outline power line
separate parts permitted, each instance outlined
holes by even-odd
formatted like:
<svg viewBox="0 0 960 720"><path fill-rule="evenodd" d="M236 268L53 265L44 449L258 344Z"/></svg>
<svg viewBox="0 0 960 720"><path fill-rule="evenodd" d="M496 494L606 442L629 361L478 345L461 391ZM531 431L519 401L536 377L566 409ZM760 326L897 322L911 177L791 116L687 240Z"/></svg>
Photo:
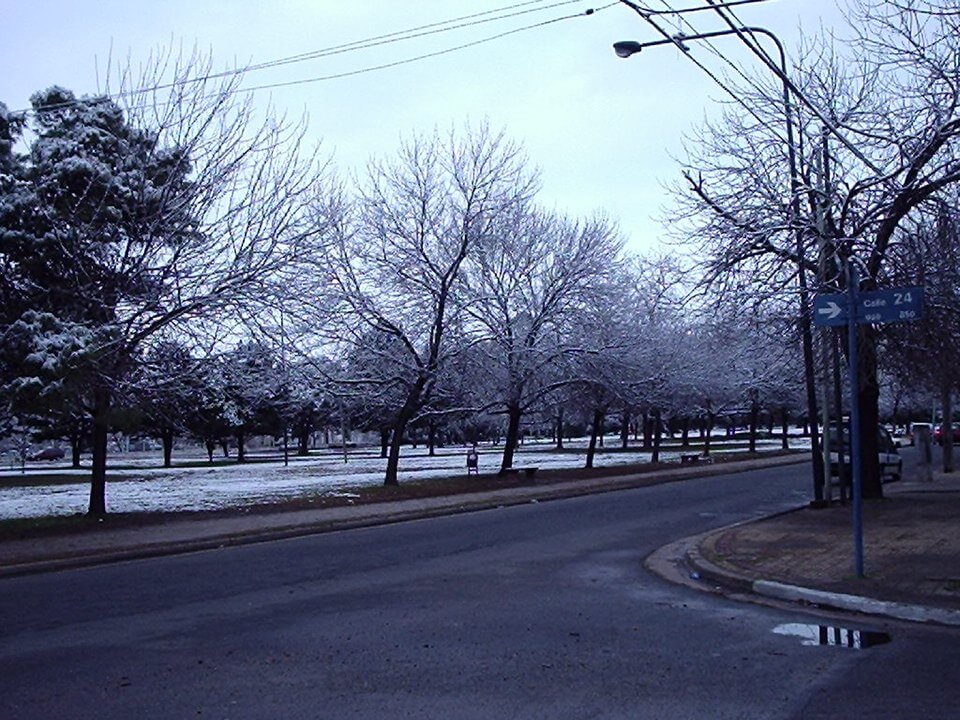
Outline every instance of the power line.
<svg viewBox="0 0 960 720"><path fill-rule="evenodd" d="M400 60L350 71L298 80L275 83L245 88L241 88L238 92L250 92L337 79L381 70L451 53L500 39L515 34L542 27L566 20L593 14L598 11L606 9L619 3L614 2L609 5L579 13L564 16L517 28L456 46Z"/></svg>
<svg viewBox="0 0 960 720"><path fill-rule="evenodd" d="M231 70L208 74L181 82L162 83L113 94L105 94L96 100L103 101L134 97L168 89L229 77L240 77L252 72L376 47L441 33L454 31L583 2L583 0L562 0L544 5L549 0L527 0L491 10L418 26L405 30L398 31ZM273 83L233 90L232 92L248 92L335 79L372 72L418 61L468 48L518 33L576 17L588 16L617 4L613 2L605 6L524 26L439 51L421 54L414 57L355 70L293 81ZM54 110L74 106L78 100L44 106L44 110ZM15 111L15 114L32 115L36 112L31 108Z"/></svg>
<svg viewBox="0 0 960 720"><path fill-rule="evenodd" d="M747 73L721 51L710 38L698 39L698 44L705 45L707 50L726 64L751 88L762 96L766 95L765 90L760 86L759 82L750 77ZM712 75L704 66L697 63L726 93L732 97L756 120L763 125L767 124L752 107L740 98L732 89ZM667 0L659 0L666 9L660 12L664 14L675 15L680 23L684 23L696 35L701 33L685 16L682 11L675 10ZM711 5L686 9L686 11L719 10L713 5L711 0L705 0ZM781 141L786 143L787 139L777 130L770 128L771 132ZM751 4L755 2L762 2L766 0L741 0L740 4ZM688 55L696 64L696 61L687 50Z"/></svg>

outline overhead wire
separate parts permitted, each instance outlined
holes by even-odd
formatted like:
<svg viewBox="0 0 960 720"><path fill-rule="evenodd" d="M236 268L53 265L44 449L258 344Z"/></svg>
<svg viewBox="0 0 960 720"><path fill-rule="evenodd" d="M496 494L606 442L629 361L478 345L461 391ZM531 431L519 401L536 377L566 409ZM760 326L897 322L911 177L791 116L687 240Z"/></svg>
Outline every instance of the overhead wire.
<svg viewBox="0 0 960 720"><path fill-rule="evenodd" d="M359 69L310 78L251 87L239 88L238 92L250 92L262 90L331 80L373 72L455 52L504 38L508 36L542 27L573 18L586 16L613 6L619 3L613 2L608 5L582 12L555 18L516 28L483 38L440 50L431 52L408 58Z"/></svg>
<svg viewBox="0 0 960 720"><path fill-rule="evenodd" d="M739 66L718 49L711 39L706 38L698 42L727 65L747 84L762 95L764 89ZM676 10L665 0L659 0L667 9L664 13L677 15L678 21L684 23L695 34L701 32L681 12ZM697 10L720 10L712 5L693 8ZM741 0L741 2L761 2L765 0ZM710 4L712 0L704 0Z"/></svg>
<svg viewBox="0 0 960 720"><path fill-rule="evenodd" d="M718 15L725 20L728 26L732 28L742 27L748 27L747 24L740 19L730 5L726 5L719 6L712 0L705 0L716 13ZM776 61L759 42L752 38L752 33L749 38L753 40L754 52L760 54L768 66L775 65ZM751 44L744 41L749 46Z"/></svg>
<svg viewBox="0 0 960 720"><path fill-rule="evenodd" d="M549 0L528 0L494 9L415 27L273 60L224 71L206 74L181 82L160 83L113 94L105 93L100 99L105 101L134 97L177 87L228 77L239 77L261 70L304 62L325 57L368 49L446 32L454 31L575 4L582 4L584 0L560 0L546 4ZM588 16L619 4L616 0L606 5L516 28L455 46L395 61L338 73L334 73L304 79L237 88L231 92L241 93L337 79L385 69L451 53L496 40L507 36L578 17ZM43 106L45 110L56 110L76 104L77 100ZM32 107L12 112L18 115L31 115L36 113Z"/></svg>

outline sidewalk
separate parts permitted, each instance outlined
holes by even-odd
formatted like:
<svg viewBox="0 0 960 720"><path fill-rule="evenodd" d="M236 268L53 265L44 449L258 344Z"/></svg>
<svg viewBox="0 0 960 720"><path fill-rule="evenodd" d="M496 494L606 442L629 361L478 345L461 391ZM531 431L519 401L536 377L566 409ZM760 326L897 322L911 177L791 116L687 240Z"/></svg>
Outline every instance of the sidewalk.
<svg viewBox="0 0 960 720"><path fill-rule="evenodd" d="M856 578L851 506L834 505L823 509L808 508L718 530L687 542L682 548L683 559L694 576L728 589L821 606L911 620L960 626L960 471L947 475L934 471L932 481L923 481L917 467L904 467L904 481L884 485L884 500L863 502L864 578Z"/></svg>

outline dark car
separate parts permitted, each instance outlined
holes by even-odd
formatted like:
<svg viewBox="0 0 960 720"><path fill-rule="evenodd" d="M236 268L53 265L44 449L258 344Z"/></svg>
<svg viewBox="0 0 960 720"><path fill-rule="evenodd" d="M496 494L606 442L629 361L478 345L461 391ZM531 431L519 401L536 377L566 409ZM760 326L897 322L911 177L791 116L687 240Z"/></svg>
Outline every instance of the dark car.
<svg viewBox="0 0 960 720"><path fill-rule="evenodd" d="M960 445L960 423L952 423L952 437L954 445ZM938 425L934 431L934 441L938 444L942 444L943 440L944 425Z"/></svg>
<svg viewBox="0 0 960 720"><path fill-rule="evenodd" d="M48 447L28 455L27 459L32 461L49 460L60 460L64 458L65 454L64 449L57 447Z"/></svg>

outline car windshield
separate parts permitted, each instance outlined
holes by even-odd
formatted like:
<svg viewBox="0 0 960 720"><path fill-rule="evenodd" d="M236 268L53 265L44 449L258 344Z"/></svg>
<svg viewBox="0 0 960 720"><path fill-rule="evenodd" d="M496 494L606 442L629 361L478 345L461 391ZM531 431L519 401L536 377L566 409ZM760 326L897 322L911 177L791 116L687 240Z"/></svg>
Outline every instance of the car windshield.
<svg viewBox="0 0 960 720"><path fill-rule="evenodd" d="M881 449L892 443L892 440L887 430L881 426L878 426L877 431L878 442ZM836 425L830 425L827 435L829 446L832 450L836 448L838 435ZM843 447L849 450L850 442L850 434L848 425L844 424L842 430L843 430L842 439Z"/></svg>

